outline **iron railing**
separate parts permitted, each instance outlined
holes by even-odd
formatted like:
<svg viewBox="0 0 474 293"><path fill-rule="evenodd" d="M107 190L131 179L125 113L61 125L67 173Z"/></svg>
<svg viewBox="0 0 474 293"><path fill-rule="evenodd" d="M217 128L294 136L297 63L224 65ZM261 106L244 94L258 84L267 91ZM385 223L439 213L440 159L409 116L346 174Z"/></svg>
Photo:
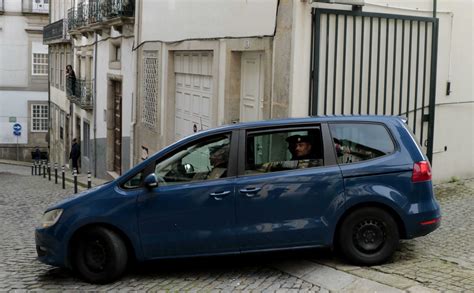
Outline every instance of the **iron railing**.
<svg viewBox="0 0 474 293"><path fill-rule="evenodd" d="M92 24L99 23L121 17L134 17L135 0L91 0L86 3L82 2L78 4L76 8L72 8L68 10L68 16L69 24L68 29L71 30L77 29Z"/></svg>
<svg viewBox="0 0 474 293"><path fill-rule="evenodd" d="M44 27L43 30L43 41L46 42L62 40L67 40L68 38L67 32L68 28L68 19L61 19Z"/></svg>
<svg viewBox="0 0 474 293"><path fill-rule="evenodd" d="M427 156L432 164L436 91L435 93L437 65L438 31L439 22L437 18L367 12L358 10L354 11L318 8L313 10L311 43L312 47L310 80L310 115L366 115L393 115L406 116L409 125L420 145L425 146Z"/></svg>
<svg viewBox="0 0 474 293"><path fill-rule="evenodd" d="M78 27L82 27L88 24L88 3L80 2L77 6L75 21L75 26Z"/></svg>
<svg viewBox="0 0 474 293"><path fill-rule="evenodd" d="M98 0L90 0L89 3L88 18L88 22L89 24L98 23L102 21L102 15L100 7L100 1Z"/></svg>
<svg viewBox="0 0 474 293"><path fill-rule="evenodd" d="M93 86L94 84L94 80L76 79L72 79L68 78L66 81L66 95L70 101L76 104L80 107L85 110L93 110L94 94Z"/></svg>
<svg viewBox="0 0 474 293"><path fill-rule="evenodd" d="M133 17L134 13L135 1L133 0L97 0L100 4L100 9L101 13L104 18L111 19L117 17Z"/></svg>
<svg viewBox="0 0 474 293"><path fill-rule="evenodd" d="M42 2L33 0L22 0L22 12L25 13L44 14L48 14L49 12L49 4L47 3Z"/></svg>

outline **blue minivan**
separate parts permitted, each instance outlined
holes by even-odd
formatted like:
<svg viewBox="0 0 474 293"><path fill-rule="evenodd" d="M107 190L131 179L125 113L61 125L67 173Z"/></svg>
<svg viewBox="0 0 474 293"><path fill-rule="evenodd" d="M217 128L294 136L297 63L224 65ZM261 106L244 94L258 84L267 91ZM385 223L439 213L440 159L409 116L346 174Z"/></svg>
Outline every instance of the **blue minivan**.
<svg viewBox="0 0 474 293"><path fill-rule="evenodd" d="M276 120L236 124L198 132L163 149L113 181L89 190L52 206L47 209L35 234L36 246L39 260L47 264L74 269L88 282L105 283L119 278L124 272L129 262L169 258L243 253L326 246L338 248L352 264L373 265L383 263L391 257L400 239L407 239L425 235L435 230L440 224L440 208L434 197L430 165L402 118L381 116L342 116Z"/></svg>

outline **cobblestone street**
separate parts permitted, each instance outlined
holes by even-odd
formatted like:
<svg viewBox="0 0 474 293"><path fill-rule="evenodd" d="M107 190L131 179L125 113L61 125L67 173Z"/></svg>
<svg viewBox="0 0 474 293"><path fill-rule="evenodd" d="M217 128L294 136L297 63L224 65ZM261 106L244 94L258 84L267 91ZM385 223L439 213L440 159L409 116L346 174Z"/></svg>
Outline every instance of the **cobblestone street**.
<svg viewBox="0 0 474 293"><path fill-rule="evenodd" d="M407 241L403 241L393 261L385 265L368 268L363 268L347 265L327 250L257 256L206 258L157 262L130 269L126 276L116 283L100 286L92 285L79 280L70 271L41 264L37 261L34 243L34 228L40 220L42 213L47 206L72 193L72 187L62 190L60 184L56 185L38 176L31 176L29 168L0 164L0 215L2 224L0 228L0 238L2 245L0 252L0 291L14 289L94 290L181 291L211 291L326 292L333 289L324 287L309 278L300 278L297 272L305 265L319 263L349 274L400 289L415 291L416 286L423 286L442 291L474 291L474 228L473 224L474 206L474 180L443 184L436 187L437 197L442 206L443 220L440 228L428 236ZM291 263L292 270L280 269L279 261ZM319 273L312 267L313 274Z"/></svg>
<svg viewBox="0 0 474 293"><path fill-rule="evenodd" d="M392 262L381 266L375 266L368 268L360 268L346 265L342 262L333 259L325 261L320 259L315 261L323 263L365 278L370 278L394 286L399 281L399 288L403 288L403 282L410 280L420 283L424 286L441 291L456 292L474 292L474 179L456 182L440 184L435 187L435 193L442 209L442 220L440 228L427 236L410 240L402 241L399 249ZM405 280L396 279L402 276ZM382 274L373 274L377 272Z"/></svg>
<svg viewBox="0 0 474 293"><path fill-rule="evenodd" d="M310 292L316 292L321 291L319 287L264 265L265 260L255 261L233 257L229 258L205 259L200 259L193 261L169 261L160 263L160 268L154 268L159 264L149 264L144 267L134 269L118 282L102 286L91 285L78 279L70 271L43 265L37 261L34 243L34 228L40 220L42 213L46 207L72 193L72 189L69 185L66 190L62 190L60 185L54 185L54 181L49 182L41 177L37 176L31 176L30 169L21 167L0 164L0 182L2 186L0 193L0 213L1 217L0 238L2 245L0 252L0 291L12 289L97 290L122 290L127 291L134 290L143 291L148 290L157 291L161 290L210 291L252 290L259 291L294 290Z"/></svg>

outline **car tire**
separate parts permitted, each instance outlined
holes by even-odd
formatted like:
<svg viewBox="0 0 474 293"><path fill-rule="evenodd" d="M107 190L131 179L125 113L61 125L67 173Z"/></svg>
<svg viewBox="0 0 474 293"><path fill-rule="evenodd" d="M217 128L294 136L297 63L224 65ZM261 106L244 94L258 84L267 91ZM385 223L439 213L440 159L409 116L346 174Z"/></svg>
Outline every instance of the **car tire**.
<svg viewBox="0 0 474 293"><path fill-rule="evenodd" d="M103 227L93 227L81 233L77 239L77 245L74 254L74 260L75 268L80 275L87 281L91 283L97 283L101 284L108 283L117 279L123 274L127 266L128 258L128 254L126 246L121 237L115 232Z"/></svg>
<svg viewBox="0 0 474 293"><path fill-rule="evenodd" d="M340 227L338 237L339 240L338 245L345 257L351 262L358 265L376 265L386 262L393 254L399 243L399 233L397 224L391 215L382 209L373 207L368 207L359 209L349 214L343 221Z"/></svg>

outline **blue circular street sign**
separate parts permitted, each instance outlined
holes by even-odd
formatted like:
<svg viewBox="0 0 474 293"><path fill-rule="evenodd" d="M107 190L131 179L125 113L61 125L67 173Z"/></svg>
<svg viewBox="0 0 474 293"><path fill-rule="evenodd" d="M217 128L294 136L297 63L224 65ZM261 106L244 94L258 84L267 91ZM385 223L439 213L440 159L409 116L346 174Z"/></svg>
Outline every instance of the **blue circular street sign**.
<svg viewBox="0 0 474 293"><path fill-rule="evenodd" d="M13 126L13 130L17 132L21 131L22 127L21 124L17 123L16 122Z"/></svg>
<svg viewBox="0 0 474 293"><path fill-rule="evenodd" d="M16 136L21 136L21 131L18 131L14 130L13 134Z"/></svg>

